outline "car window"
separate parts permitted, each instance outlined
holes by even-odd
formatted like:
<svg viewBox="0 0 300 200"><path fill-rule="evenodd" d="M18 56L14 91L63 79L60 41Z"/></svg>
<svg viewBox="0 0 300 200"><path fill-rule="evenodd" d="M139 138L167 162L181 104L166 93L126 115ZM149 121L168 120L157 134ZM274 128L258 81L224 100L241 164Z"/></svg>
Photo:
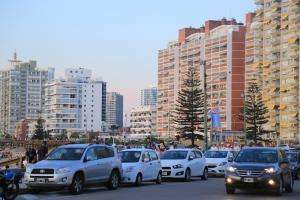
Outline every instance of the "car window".
<svg viewBox="0 0 300 200"><path fill-rule="evenodd" d="M189 157L196 158L195 152L193 151L191 151Z"/></svg>
<svg viewBox="0 0 300 200"><path fill-rule="evenodd" d="M113 149L108 147L100 146L101 147L96 147L97 149L97 155L98 159L108 158L110 157L114 157L114 151Z"/></svg>
<svg viewBox="0 0 300 200"><path fill-rule="evenodd" d="M147 159L150 160L150 156L148 152L144 152L142 156L142 161L146 160L145 159L145 158L149 158Z"/></svg>
<svg viewBox="0 0 300 200"><path fill-rule="evenodd" d="M98 159L97 154L96 148L94 147L90 148L87 150L86 156L86 159L89 161L97 160Z"/></svg>
<svg viewBox="0 0 300 200"><path fill-rule="evenodd" d="M156 152L152 151L149 152L151 160L153 161L158 160L158 156L157 156Z"/></svg>
<svg viewBox="0 0 300 200"><path fill-rule="evenodd" d="M194 152L196 156L196 158L202 158L202 153L199 151L194 151Z"/></svg>

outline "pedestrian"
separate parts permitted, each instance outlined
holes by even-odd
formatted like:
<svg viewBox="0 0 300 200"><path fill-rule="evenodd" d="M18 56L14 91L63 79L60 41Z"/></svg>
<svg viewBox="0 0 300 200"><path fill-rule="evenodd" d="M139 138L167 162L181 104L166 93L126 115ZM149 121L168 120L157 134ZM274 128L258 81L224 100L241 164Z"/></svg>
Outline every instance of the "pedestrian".
<svg viewBox="0 0 300 200"><path fill-rule="evenodd" d="M43 141L43 143L40 148L39 148L37 153L38 157L38 161L40 161L44 159L48 153L48 146L46 141Z"/></svg>
<svg viewBox="0 0 300 200"><path fill-rule="evenodd" d="M37 155L36 151L32 146L30 149L29 147L28 156L28 163L35 163L37 159Z"/></svg>

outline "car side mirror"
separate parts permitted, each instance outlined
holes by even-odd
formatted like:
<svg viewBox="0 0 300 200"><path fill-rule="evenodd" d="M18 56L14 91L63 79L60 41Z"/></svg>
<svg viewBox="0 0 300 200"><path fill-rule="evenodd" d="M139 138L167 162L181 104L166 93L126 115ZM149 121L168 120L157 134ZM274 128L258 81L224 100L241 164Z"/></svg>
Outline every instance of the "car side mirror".
<svg viewBox="0 0 300 200"><path fill-rule="evenodd" d="M188 159L189 161L194 160L194 157L190 155Z"/></svg>
<svg viewBox="0 0 300 200"><path fill-rule="evenodd" d="M84 158L84 162L88 162L92 160L93 159L89 156L87 156Z"/></svg>
<svg viewBox="0 0 300 200"><path fill-rule="evenodd" d="M228 158L228 162L233 162L234 158L232 156Z"/></svg>

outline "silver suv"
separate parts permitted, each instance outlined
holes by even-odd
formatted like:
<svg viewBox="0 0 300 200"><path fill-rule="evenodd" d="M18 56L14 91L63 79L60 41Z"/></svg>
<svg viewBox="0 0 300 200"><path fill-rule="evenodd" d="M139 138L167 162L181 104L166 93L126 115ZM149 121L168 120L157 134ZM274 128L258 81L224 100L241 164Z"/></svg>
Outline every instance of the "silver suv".
<svg viewBox="0 0 300 200"><path fill-rule="evenodd" d="M29 188L34 191L38 191L43 188L48 188L52 186L56 188L59 187L68 187L72 194L78 194L82 193L84 185L98 183L104 183L110 189L117 189L120 183L122 171L121 162L118 157L116 150L111 146L95 144L71 144L58 147L49 154L46 159L27 167L25 175L25 182Z"/></svg>

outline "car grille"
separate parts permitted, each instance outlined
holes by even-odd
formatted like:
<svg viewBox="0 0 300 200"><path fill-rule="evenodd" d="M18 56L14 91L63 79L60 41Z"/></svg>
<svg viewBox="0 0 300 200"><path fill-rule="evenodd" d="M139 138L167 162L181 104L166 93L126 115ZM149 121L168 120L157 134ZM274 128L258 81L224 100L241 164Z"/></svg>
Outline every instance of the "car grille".
<svg viewBox="0 0 300 200"><path fill-rule="evenodd" d="M263 173L263 171L253 170L238 170L236 171L239 176L253 176L257 177L262 175Z"/></svg>
<svg viewBox="0 0 300 200"><path fill-rule="evenodd" d="M162 167L163 170L171 170L171 167Z"/></svg>
<svg viewBox="0 0 300 200"><path fill-rule="evenodd" d="M216 165L210 165L206 167L210 168L214 168L218 166Z"/></svg>
<svg viewBox="0 0 300 200"><path fill-rule="evenodd" d="M54 174L54 169L33 169L31 173L32 174Z"/></svg>

